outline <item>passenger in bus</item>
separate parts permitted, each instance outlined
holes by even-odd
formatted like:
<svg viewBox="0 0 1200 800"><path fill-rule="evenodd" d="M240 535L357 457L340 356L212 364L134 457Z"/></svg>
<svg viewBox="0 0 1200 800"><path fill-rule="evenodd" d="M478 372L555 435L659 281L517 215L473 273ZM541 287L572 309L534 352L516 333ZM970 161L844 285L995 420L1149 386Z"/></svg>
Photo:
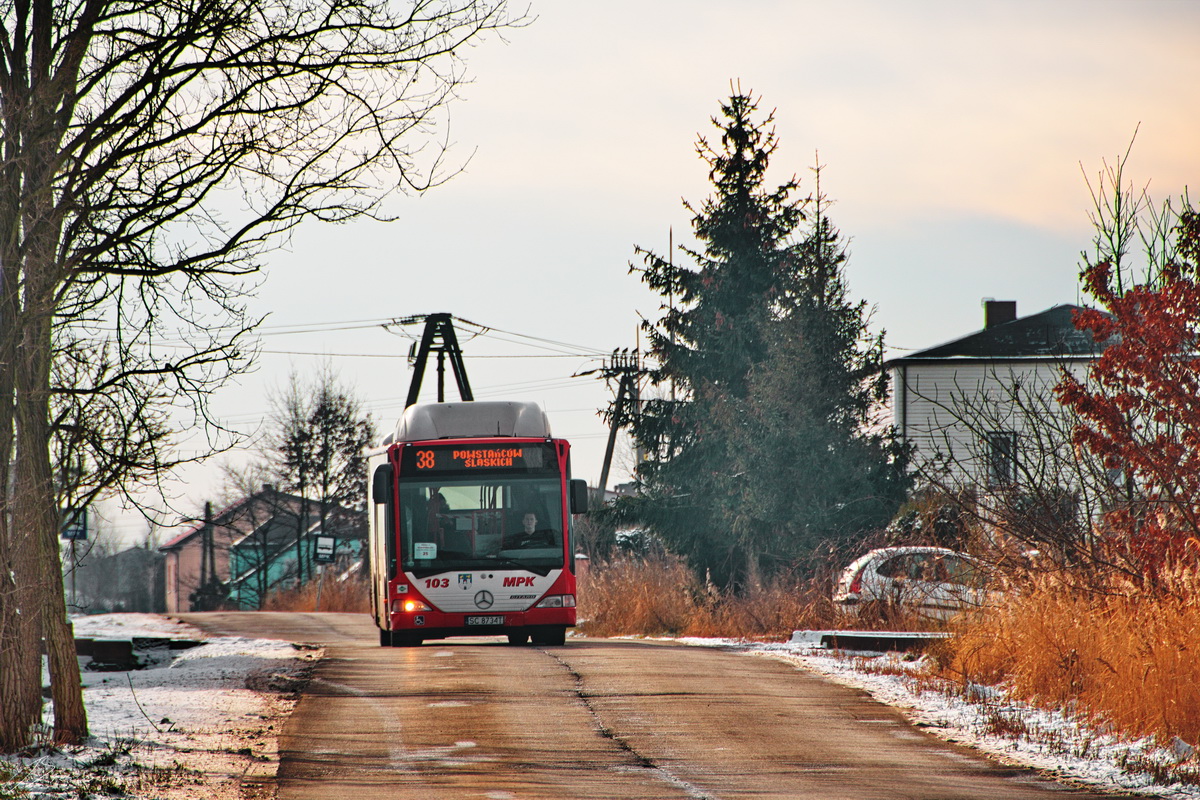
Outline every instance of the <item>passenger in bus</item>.
<svg viewBox="0 0 1200 800"><path fill-rule="evenodd" d="M426 541L434 542L441 547L445 542L446 519L445 514L448 509L445 499L438 489L433 488L427 505L426 524Z"/></svg>

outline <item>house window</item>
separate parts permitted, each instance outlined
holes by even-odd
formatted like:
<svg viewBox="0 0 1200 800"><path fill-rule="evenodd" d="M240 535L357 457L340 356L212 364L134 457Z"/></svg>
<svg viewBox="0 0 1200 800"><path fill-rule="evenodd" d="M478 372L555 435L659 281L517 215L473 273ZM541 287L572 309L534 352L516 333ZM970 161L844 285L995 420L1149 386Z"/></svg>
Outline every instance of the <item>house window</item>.
<svg viewBox="0 0 1200 800"><path fill-rule="evenodd" d="M1015 481L1017 461L1017 434L1013 431L993 431L986 434L985 439L988 487L995 487L1009 486Z"/></svg>

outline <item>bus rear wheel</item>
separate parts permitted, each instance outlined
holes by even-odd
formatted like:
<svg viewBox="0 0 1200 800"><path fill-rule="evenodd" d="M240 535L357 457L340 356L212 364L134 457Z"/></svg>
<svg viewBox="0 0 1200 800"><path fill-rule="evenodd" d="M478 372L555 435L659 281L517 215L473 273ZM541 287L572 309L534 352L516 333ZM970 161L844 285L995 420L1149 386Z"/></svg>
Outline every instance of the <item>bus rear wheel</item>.
<svg viewBox="0 0 1200 800"><path fill-rule="evenodd" d="M422 644L423 640L420 636L408 632L398 631L380 630L380 645L384 647L401 647L418 646Z"/></svg>
<svg viewBox="0 0 1200 800"><path fill-rule="evenodd" d="M561 646L565 644L566 632L565 627L548 627L532 633L532 640L534 645L555 646Z"/></svg>

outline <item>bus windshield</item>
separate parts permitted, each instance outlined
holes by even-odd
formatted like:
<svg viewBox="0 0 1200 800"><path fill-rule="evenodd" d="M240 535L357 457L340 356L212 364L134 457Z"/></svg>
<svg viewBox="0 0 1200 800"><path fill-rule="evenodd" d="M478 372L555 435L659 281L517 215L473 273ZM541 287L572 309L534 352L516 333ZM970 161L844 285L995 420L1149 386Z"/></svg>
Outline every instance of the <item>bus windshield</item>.
<svg viewBox="0 0 1200 800"><path fill-rule="evenodd" d="M419 577L451 570L486 569L523 569L544 575L564 565L562 487L558 477L532 477L517 475L472 476L417 480L404 478L400 483L401 558L404 570Z"/></svg>

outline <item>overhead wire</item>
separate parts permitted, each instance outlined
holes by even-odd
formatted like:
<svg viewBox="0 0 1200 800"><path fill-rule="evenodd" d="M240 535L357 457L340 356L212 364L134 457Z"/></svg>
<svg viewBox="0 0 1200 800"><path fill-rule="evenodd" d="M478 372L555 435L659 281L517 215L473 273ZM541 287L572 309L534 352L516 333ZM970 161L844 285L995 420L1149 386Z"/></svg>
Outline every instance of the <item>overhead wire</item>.
<svg viewBox="0 0 1200 800"><path fill-rule="evenodd" d="M457 322L470 327L470 339L484 337L490 340L545 351L531 354L464 354L464 359L602 358L608 355L608 351L553 339L493 327L454 317ZM263 337L340 332L376 328L415 341L419 338L403 329L408 325L424 319L396 317L262 326L254 332ZM516 393L547 393L582 387L572 376L519 381L475 387L475 397L487 397ZM352 353L266 349L257 352L266 355L320 356L344 358L409 359L409 354ZM241 412L222 417L220 423L238 431L248 427L260 428L268 422L271 411ZM405 399L399 396L362 404L366 410L376 413L404 407ZM182 339L176 344L166 340L154 343L161 347L183 347ZM591 411L596 409L571 409L572 412ZM400 322L411 319L411 323Z"/></svg>

